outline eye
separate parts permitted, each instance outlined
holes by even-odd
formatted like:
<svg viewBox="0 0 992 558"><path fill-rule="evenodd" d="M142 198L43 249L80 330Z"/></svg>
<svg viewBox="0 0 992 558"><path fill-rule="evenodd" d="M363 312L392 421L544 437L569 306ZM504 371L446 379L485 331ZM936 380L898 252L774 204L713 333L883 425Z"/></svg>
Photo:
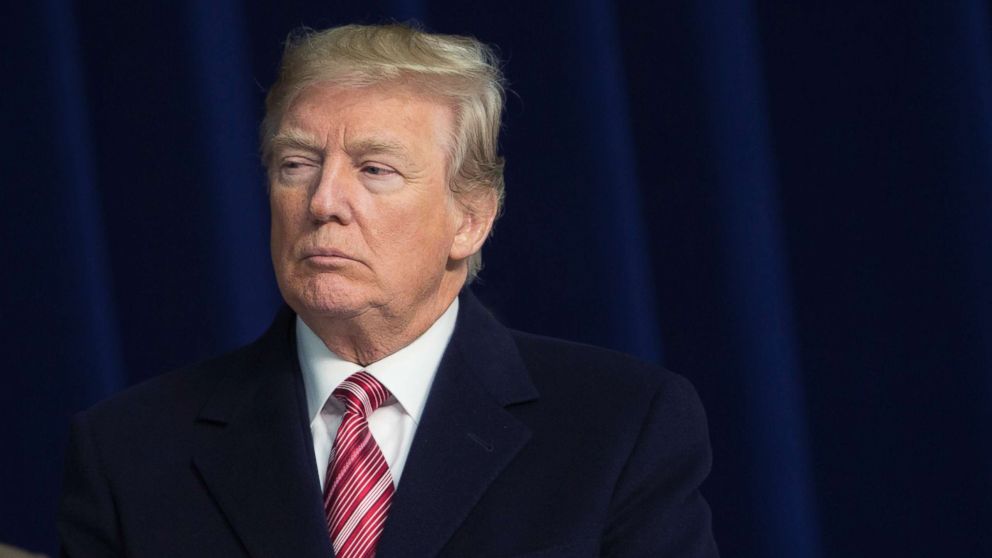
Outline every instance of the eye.
<svg viewBox="0 0 992 558"><path fill-rule="evenodd" d="M306 157L296 156L287 156L281 158L278 162L277 173L274 179L279 182L289 185L302 184L306 184L312 181L314 176L320 172L320 162Z"/></svg>
<svg viewBox="0 0 992 558"><path fill-rule="evenodd" d="M361 167L361 172L367 175L375 177L385 177L396 173L396 171L390 168L384 166L373 164L366 164Z"/></svg>
<svg viewBox="0 0 992 558"><path fill-rule="evenodd" d="M296 158L292 159L287 159L283 160L280 164L280 168L285 171L298 171L306 167L310 167L315 166L313 162Z"/></svg>

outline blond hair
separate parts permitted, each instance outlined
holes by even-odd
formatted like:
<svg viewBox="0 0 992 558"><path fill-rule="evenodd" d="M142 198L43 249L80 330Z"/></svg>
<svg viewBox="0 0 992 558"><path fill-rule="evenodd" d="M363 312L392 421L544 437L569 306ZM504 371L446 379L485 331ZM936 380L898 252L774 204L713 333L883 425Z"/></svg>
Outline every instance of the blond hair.
<svg viewBox="0 0 992 558"><path fill-rule="evenodd" d="M465 201L468 195L488 192L495 197L498 217L504 197L503 159L498 153L498 137L504 100L504 80L493 50L472 37L428 33L406 24L349 25L318 31L305 29L292 33L287 40L277 80L266 96L266 113L261 126L261 148L263 163L269 166L272 140L278 131L283 114L303 88L318 82L328 82L339 86L359 88L389 82L408 83L428 95L439 97L451 103L455 117L455 128L448 160L448 185L458 200ZM471 282L481 268L481 250L470 257L468 263L468 277Z"/></svg>

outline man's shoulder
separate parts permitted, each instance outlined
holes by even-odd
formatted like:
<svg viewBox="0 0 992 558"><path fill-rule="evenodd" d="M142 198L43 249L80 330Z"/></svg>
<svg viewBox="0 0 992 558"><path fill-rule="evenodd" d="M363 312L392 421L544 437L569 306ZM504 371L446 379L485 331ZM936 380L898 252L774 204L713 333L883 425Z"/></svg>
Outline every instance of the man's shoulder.
<svg viewBox="0 0 992 558"><path fill-rule="evenodd" d="M225 353L174 369L129 387L90 407L78 415L92 424L112 428L148 428L153 423L191 421L206 403L218 384L233 376L250 373L251 365L259 356L259 340Z"/></svg>
<svg viewBox="0 0 992 558"><path fill-rule="evenodd" d="M80 414L83 418L95 421L113 421L132 416L139 420L156 420L160 416L165 420L194 419L220 384L233 385L247 381L260 370L263 361L270 365L284 361L293 345L292 338L295 315L286 307L282 307L276 314L269 328L252 342L216 356L172 370L127 388L117 393Z"/></svg>
<svg viewBox="0 0 992 558"><path fill-rule="evenodd" d="M687 379L663 367L622 352L597 346L518 331L510 330L522 359L527 367L535 384L543 395L549 391L563 390L570 394L583 393L590 397L622 400L632 403L638 401L648 402L655 397L670 399L697 399L696 391Z"/></svg>
<svg viewBox="0 0 992 558"><path fill-rule="evenodd" d="M615 350L585 343L531 333L514 329L508 329L521 351L522 356L568 362L572 364L587 362L591 365L614 364L622 364L638 369L652 368L659 370L657 366L631 355Z"/></svg>

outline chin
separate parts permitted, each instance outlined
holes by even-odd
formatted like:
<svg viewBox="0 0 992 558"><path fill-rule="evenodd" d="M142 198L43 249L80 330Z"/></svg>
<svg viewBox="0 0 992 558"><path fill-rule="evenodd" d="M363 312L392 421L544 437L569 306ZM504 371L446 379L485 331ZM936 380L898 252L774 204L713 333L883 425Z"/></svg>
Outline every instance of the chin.
<svg viewBox="0 0 992 558"><path fill-rule="evenodd" d="M367 290L340 276L320 276L309 278L300 284L290 288L288 292L284 292L284 297L292 308L300 315L330 318L347 318L362 314L374 305Z"/></svg>

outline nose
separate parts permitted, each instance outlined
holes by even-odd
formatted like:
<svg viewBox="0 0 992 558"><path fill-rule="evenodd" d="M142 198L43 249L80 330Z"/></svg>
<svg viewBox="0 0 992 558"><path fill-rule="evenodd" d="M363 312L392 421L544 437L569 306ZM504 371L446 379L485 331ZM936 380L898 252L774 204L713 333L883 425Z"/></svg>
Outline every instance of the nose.
<svg viewBox="0 0 992 558"><path fill-rule="evenodd" d="M352 186L349 182L349 172L350 162L327 160L324 164L319 179L313 187L309 202L309 211L313 219L318 222L337 221L342 224L351 223L353 210L351 197L353 192Z"/></svg>

